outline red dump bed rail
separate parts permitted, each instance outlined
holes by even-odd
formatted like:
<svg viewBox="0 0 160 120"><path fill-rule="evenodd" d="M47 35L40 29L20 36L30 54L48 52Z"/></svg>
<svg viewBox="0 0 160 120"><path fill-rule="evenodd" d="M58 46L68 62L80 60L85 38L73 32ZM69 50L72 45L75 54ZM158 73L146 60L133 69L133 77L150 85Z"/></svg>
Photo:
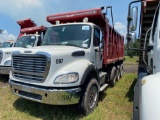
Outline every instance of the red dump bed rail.
<svg viewBox="0 0 160 120"><path fill-rule="evenodd" d="M26 28L38 26L33 22L35 21L33 21L29 18L30 19L20 20L16 22L20 25L21 29Z"/></svg>
<svg viewBox="0 0 160 120"><path fill-rule="evenodd" d="M47 16L46 20L52 24L56 24L56 21L60 21L60 23L77 22L83 22L83 20L86 16L88 18L89 22L93 23L100 27L104 32L104 46L103 57L104 55L103 64L105 65L116 62L116 61L123 60L124 58L124 37L110 26L108 22L109 22L108 17L107 19L104 13L102 13L102 9L104 8L97 8L95 9L85 10L73 12L71 12L60 14L56 14Z"/></svg>
<svg viewBox="0 0 160 120"><path fill-rule="evenodd" d="M105 24L105 17L103 13L101 11L103 10L100 8L96 8L98 9L83 10L81 11L71 12L60 14L56 14L47 16L47 21L51 23L52 24L56 24L57 19L58 20L62 23L73 22L83 22L83 19L86 17L88 17L90 23L91 22L99 26L101 26Z"/></svg>
<svg viewBox="0 0 160 120"><path fill-rule="evenodd" d="M29 17L29 19L21 20L17 21L17 22L20 26L21 27L19 36L17 37L19 37L25 34L25 33L28 34L35 34L37 31L40 35L41 32L46 31L46 27L42 26L37 26L35 22L34 24L34 20L33 22Z"/></svg>
<svg viewBox="0 0 160 120"><path fill-rule="evenodd" d="M42 26L35 26L37 27L24 28L20 30L22 34L23 33L24 35L24 33L29 34L33 34L37 32L40 33L46 30L46 27Z"/></svg>

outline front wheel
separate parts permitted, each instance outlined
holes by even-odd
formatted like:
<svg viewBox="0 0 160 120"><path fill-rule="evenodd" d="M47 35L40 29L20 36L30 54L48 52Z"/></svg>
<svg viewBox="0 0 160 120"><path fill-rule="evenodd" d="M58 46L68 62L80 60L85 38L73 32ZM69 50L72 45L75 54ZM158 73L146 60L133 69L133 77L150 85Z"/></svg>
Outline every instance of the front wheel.
<svg viewBox="0 0 160 120"><path fill-rule="evenodd" d="M96 79L95 78L91 78L90 81L86 86L83 95L82 93L82 98L79 104L80 106L79 105L81 112L85 115L87 115L92 112L97 105L98 104L99 92L98 87L98 83Z"/></svg>

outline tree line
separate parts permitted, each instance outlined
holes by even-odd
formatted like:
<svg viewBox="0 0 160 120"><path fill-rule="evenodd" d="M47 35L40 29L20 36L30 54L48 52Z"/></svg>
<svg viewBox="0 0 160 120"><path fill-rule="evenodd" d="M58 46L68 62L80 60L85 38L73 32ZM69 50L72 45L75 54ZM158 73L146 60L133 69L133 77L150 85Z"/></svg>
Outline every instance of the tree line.
<svg viewBox="0 0 160 120"><path fill-rule="evenodd" d="M128 44L123 45L125 46L125 55L128 56L132 57L135 56L139 56L139 51L134 50L130 50L127 45ZM138 40L134 41L130 41L130 46L133 48L140 48L140 44Z"/></svg>

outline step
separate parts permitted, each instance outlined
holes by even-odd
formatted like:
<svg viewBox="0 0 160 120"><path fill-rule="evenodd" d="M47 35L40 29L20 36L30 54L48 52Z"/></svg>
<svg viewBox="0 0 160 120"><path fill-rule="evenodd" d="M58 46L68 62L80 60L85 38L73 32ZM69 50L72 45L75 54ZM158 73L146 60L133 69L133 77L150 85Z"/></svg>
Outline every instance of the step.
<svg viewBox="0 0 160 120"><path fill-rule="evenodd" d="M142 26L142 31L148 31L152 24L149 26Z"/></svg>
<svg viewBox="0 0 160 120"><path fill-rule="evenodd" d="M154 10L155 11L157 7L158 6L147 6L146 9L147 11Z"/></svg>
<svg viewBox="0 0 160 120"><path fill-rule="evenodd" d="M107 87L109 84L105 84L100 87L100 92L104 91Z"/></svg>
<svg viewBox="0 0 160 120"><path fill-rule="evenodd" d="M151 24L152 22L152 20L147 20L143 21L143 24Z"/></svg>
<svg viewBox="0 0 160 120"><path fill-rule="evenodd" d="M108 74L105 72L101 72L103 71L99 72L99 76L100 78L106 76Z"/></svg>
<svg viewBox="0 0 160 120"><path fill-rule="evenodd" d="M153 18L154 16L154 14L145 14L144 13L143 18Z"/></svg>

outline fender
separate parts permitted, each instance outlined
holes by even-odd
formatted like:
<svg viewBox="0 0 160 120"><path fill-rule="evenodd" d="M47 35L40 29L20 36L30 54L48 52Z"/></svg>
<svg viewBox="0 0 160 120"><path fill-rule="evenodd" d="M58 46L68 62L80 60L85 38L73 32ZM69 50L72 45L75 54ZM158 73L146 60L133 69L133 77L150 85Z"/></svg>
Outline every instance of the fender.
<svg viewBox="0 0 160 120"><path fill-rule="evenodd" d="M94 66L89 60L85 59L83 59L77 58L76 60L69 63L68 62L68 61L65 63L59 65L55 64L51 64L54 66L57 66L56 70L55 67L50 67L50 71L45 81L46 82L46 86L48 85L52 85L52 87L72 87L79 86L84 82L85 82L85 78L87 77L87 75L93 71L95 71L95 67ZM67 73L78 73L79 75L79 80L76 82L68 84L67 83L65 84L53 84L55 80L57 77L58 76L65 74L69 74ZM85 75L86 77L84 77ZM83 79L83 82L82 81Z"/></svg>
<svg viewBox="0 0 160 120"><path fill-rule="evenodd" d="M1 65L4 65L5 67L7 61L8 63L9 61L10 65L9 63L7 66L11 66L11 59L11 53L7 55L3 55L1 63ZM5 53L4 52L4 54L5 54Z"/></svg>
<svg viewBox="0 0 160 120"><path fill-rule="evenodd" d="M139 77L135 87L134 96L133 114L133 119L137 120L138 119L147 120L151 120L151 119L155 120L159 120L160 118L160 114L159 110L160 106L159 102L160 100L160 95L159 97L160 91L159 87L160 85L160 79L159 81L160 76L160 72L155 74L149 75L146 74L148 73L140 73L138 77Z"/></svg>
<svg viewBox="0 0 160 120"><path fill-rule="evenodd" d="M85 71L81 81L81 85L85 83L87 79L87 77L91 74L89 73L95 72L96 74L96 76L99 82L99 77L98 72L94 65L92 64L88 66Z"/></svg>

